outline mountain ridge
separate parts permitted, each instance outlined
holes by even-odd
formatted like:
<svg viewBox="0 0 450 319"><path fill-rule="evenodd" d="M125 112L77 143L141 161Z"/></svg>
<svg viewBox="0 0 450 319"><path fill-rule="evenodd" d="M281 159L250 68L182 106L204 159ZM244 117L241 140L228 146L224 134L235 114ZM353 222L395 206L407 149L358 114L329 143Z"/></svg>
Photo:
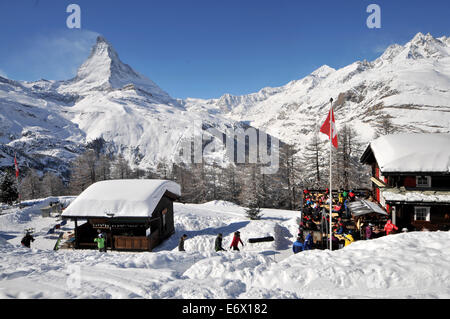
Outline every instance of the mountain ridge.
<svg viewBox="0 0 450 319"><path fill-rule="evenodd" d="M100 138L115 145L117 152L122 153L132 165L143 168L153 167L160 160L173 161L181 140L190 136L192 122L203 122L208 127L215 127L224 133L228 128L249 124L301 149L316 131L327 115L331 96L335 99L334 106L338 126L349 123L357 129L363 143L371 141L377 131L377 127L384 118L390 118L397 129L414 132L450 131L450 39L446 36L435 38L429 34L419 33L405 45L392 44L374 61L357 61L339 69L324 65L305 77L275 88L267 87L255 93L238 96L226 94L217 99L174 99L152 81L121 61L118 54L107 40L100 36L74 78L65 81L43 80L32 82L22 82L0 77L0 103L1 107L0 141L3 145L0 151L0 166L11 166L12 149L17 149L20 154L29 154L29 166L36 166L36 157L43 168L49 162L55 162L53 169L68 168L68 162L79 154L88 142ZM217 161L227 161L221 153L209 154Z"/></svg>
<svg viewBox="0 0 450 319"><path fill-rule="evenodd" d="M216 99L184 99L184 106L189 110L217 113L234 120L241 119L249 122L254 126L262 129L286 142L302 146L306 144L313 130L326 116L330 98L334 98L338 123L352 123L358 127L364 142L369 142L376 133L376 126L384 117L393 118L396 128L417 131L449 131L450 124L448 116L439 117L432 113L439 107L445 116L450 109L450 41L446 36L435 38L430 34L417 33L406 45L392 44L374 61L357 61L337 70L325 65L301 79L292 81L283 86L275 88L265 88L256 93L238 96L228 94ZM424 120L408 111L403 115L398 109L406 110L413 107L424 115ZM377 106L381 108L377 112L370 111ZM269 97L264 91L273 93ZM338 112L347 109L345 114Z"/></svg>

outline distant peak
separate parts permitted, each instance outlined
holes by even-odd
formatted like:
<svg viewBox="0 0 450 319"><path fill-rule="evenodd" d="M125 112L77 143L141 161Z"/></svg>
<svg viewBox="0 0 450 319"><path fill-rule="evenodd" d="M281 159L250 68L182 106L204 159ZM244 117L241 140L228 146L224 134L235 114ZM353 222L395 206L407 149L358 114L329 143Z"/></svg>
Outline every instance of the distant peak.
<svg viewBox="0 0 450 319"><path fill-rule="evenodd" d="M436 40L431 34L432 33L423 34L422 32L418 32L411 41L411 43L418 45L428 43L428 42Z"/></svg>
<svg viewBox="0 0 450 319"><path fill-rule="evenodd" d="M421 32L418 33L414 36L412 40L414 41L416 40L420 40L424 38L426 36Z"/></svg>
<svg viewBox="0 0 450 319"><path fill-rule="evenodd" d="M311 73L311 75L319 77L325 77L336 71L335 69L327 65L324 65L322 66Z"/></svg>
<svg viewBox="0 0 450 319"><path fill-rule="evenodd" d="M105 43L109 45L109 43L103 36L99 35L97 38L97 44L101 43Z"/></svg>

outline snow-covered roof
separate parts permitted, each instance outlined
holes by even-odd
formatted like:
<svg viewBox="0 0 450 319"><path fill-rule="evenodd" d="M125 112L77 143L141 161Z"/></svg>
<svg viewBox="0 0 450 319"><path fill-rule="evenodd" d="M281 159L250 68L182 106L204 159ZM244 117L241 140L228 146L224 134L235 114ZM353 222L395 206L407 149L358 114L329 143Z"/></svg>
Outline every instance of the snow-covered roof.
<svg viewBox="0 0 450 319"><path fill-rule="evenodd" d="M387 189L382 191L382 195L386 201L391 202L429 203L433 203L450 204L450 191L408 191L400 189Z"/></svg>
<svg viewBox="0 0 450 319"><path fill-rule="evenodd" d="M167 191L177 196L181 196L181 188L177 183L165 180L110 180L95 183L89 187L76 198L62 214L63 217L109 217L108 215L114 214L113 217L150 217L162 197Z"/></svg>
<svg viewBox="0 0 450 319"><path fill-rule="evenodd" d="M432 133L421 134L419 133L412 133L408 134L398 134L383 136L377 139L370 144L371 149L379 166L382 173L416 172L431 173L450 173L450 134Z"/></svg>

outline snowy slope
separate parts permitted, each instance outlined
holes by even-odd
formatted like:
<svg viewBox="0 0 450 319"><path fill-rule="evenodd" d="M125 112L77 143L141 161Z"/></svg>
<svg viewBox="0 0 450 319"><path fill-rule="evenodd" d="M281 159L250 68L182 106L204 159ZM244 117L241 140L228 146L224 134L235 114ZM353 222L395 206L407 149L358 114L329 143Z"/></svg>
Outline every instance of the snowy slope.
<svg viewBox="0 0 450 319"><path fill-rule="evenodd" d="M388 117L399 130L418 132L450 131L450 41L447 37L438 38L420 33L405 45L392 45L375 62L359 61L337 70L325 65L303 79L293 81L282 87L274 88L266 88L256 93L242 96L225 95L218 99L205 100L197 99L186 99L183 103L188 110L201 110L215 114L219 113L231 119L248 121L254 126L262 129L286 142L304 146L312 130L321 125L327 116L330 98L334 98L335 115L338 125L351 124L361 136L363 142L368 142L373 139L377 124L383 118Z"/></svg>
<svg viewBox="0 0 450 319"><path fill-rule="evenodd" d="M64 117L60 107L73 105L77 98L76 96L67 94L60 94L49 89L54 86L54 82L46 81L40 81L34 84L17 82L0 77L0 167L13 165L14 152L18 153L21 166L30 166L38 168L48 166L61 172L65 170L68 161L72 159L83 150L81 142L85 140L85 133L74 123Z"/></svg>
<svg viewBox="0 0 450 319"><path fill-rule="evenodd" d="M14 208L0 218L0 238L8 238L0 242L0 298L222 298L227 299L258 298L450 298L450 257L450 232L418 232L397 234L369 241L359 241L343 249L331 252L315 250L292 255L291 244L295 236L298 212L264 209L262 221L250 221L244 217L244 209L231 203L217 201L200 205L188 204L175 204L176 234L151 253L110 252L103 254L96 251L51 251L45 243L37 239L31 250L18 247L18 238L24 226L35 225L37 230L45 230L55 222L51 219L43 219L32 213L32 207L22 211ZM217 253L213 251L215 237L219 231L224 234L224 248L231 242L232 233L240 229L245 245L240 252L227 251ZM247 244L247 238L270 235L277 237L274 243ZM177 252L178 238L184 233L188 235L185 245L186 252Z"/></svg>
<svg viewBox="0 0 450 319"><path fill-rule="evenodd" d="M101 137L110 144L115 153L122 153L133 167L150 168L160 160L173 161L183 140L191 139L194 123L216 128L223 133L228 127L240 126L233 120L224 118L220 116L188 111L153 82L122 62L113 47L102 37L98 37L89 57L79 69L76 77L66 81L53 81L21 82L0 78L0 143L0 166L12 166L13 151L17 151L20 165L64 171L68 167L62 167L84 150L84 144ZM217 152L208 156L217 159L219 163L225 163L229 160ZM211 136L206 132L206 138Z"/></svg>

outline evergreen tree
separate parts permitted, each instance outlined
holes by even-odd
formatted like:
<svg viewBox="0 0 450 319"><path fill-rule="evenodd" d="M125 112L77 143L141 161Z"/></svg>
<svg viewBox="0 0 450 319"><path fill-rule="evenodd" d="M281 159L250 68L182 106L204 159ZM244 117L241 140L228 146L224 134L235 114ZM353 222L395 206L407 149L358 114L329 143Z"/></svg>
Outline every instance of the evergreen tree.
<svg viewBox="0 0 450 319"><path fill-rule="evenodd" d="M11 173L7 172L3 177L1 181L0 188L0 199L2 203L7 203L5 204L11 205L18 199L19 195L17 188L16 183Z"/></svg>
<svg viewBox="0 0 450 319"><path fill-rule="evenodd" d="M261 211L260 207L251 207L245 210L246 214L247 217L252 220L257 220L261 219Z"/></svg>

